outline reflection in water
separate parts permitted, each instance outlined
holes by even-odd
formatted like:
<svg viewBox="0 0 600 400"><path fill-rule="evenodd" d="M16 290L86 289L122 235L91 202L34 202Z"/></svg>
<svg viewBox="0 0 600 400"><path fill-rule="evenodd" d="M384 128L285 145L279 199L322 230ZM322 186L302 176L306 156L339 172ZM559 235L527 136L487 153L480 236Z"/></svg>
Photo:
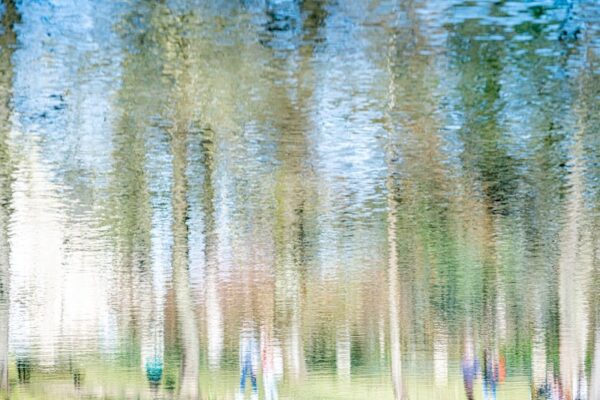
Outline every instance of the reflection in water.
<svg viewBox="0 0 600 400"><path fill-rule="evenodd" d="M479 372L479 362L475 353L474 345L470 330L467 330L464 340L464 347L462 363L462 371L465 391L468 400L474 399L474 382Z"/></svg>
<svg viewBox="0 0 600 400"><path fill-rule="evenodd" d="M11 208L11 176L12 170L11 165L10 152L8 148L11 123L9 106L12 86L12 76L11 59L16 37L13 26L18 22L18 15L13 2L7 2L4 6L2 17L2 26L3 34L0 40L0 69L3 73L0 82L1 91L0 110L0 395L5 395L8 388L9 350L9 335L10 267L9 225Z"/></svg>
<svg viewBox="0 0 600 400"><path fill-rule="evenodd" d="M265 394L265 400L278 400L278 382L283 374L282 357L281 350L276 340L272 337L272 333L269 327L263 326L261 329L261 360L263 380L263 386Z"/></svg>
<svg viewBox="0 0 600 400"><path fill-rule="evenodd" d="M592 399L596 398L600 398L600 328L597 328L595 338L595 349L593 358L592 363L592 368L590 376L590 386L589 397Z"/></svg>
<svg viewBox="0 0 600 400"><path fill-rule="evenodd" d="M182 344L182 367L179 394L182 399L193 399L198 398L199 392L198 386L200 357L198 325L196 319L188 269L189 262L188 257L189 250L188 237L188 203L187 194L189 182L187 177L188 163L187 151L188 133L194 122L193 99L192 94L196 89L190 71L190 63L187 58L188 43L180 32L179 20L180 16L172 16L173 20L166 22L173 24L170 28L172 37L181 38L174 43L165 43L166 62L179 65L181 69L176 71L165 71L165 75L173 80L173 113L166 118L172 117L171 126L168 130L171 143L173 180L172 185L173 236L172 259L173 288L175 292L176 311L178 319Z"/></svg>
<svg viewBox="0 0 600 400"><path fill-rule="evenodd" d="M4 0L0 14L0 393L16 398L401 399L600 399L600 137L600 7L596 0L518 2L452 1L188 1L52 2Z"/></svg>
<svg viewBox="0 0 600 400"><path fill-rule="evenodd" d="M587 291L585 286L579 282L589 282L591 268L590 261L589 234L588 230L581 232L577 221L582 217L583 200L582 195L582 174L580 162L581 154L581 138L578 134L574 137L573 166L569 181L569 190L566 202L566 220L560 238L559 278L560 318L560 366L562 391L567 399L581 398L586 386L585 382L584 367L588 330Z"/></svg>
<svg viewBox="0 0 600 400"><path fill-rule="evenodd" d="M247 384L249 381L251 388L251 399L258 399L257 370L258 366L259 352L257 340L255 336L254 328L252 322L245 322L240 333L239 356L240 377L239 392L238 399L243 399L246 389Z"/></svg>
<svg viewBox="0 0 600 400"><path fill-rule="evenodd" d="M212 369L219 368L223 346L223 325L221 308L219 296L218 279L217 248L218 240L215 223L215 204L213 181L215 177L214 166L214 143L215 139L214 134L211 130L206 130L202 139L203 145L202 150L202 155L205 169L203 190L204 196L205 251L206 287L205 299L206 309L207 337L208 342L207 346L209 367Z"/></svg>

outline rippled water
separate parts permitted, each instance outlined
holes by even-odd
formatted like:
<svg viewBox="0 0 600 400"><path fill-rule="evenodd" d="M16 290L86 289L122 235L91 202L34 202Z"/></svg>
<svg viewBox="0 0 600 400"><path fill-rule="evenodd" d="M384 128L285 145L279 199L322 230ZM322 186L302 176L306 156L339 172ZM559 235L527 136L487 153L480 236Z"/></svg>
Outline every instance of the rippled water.
<svg viewBox="0 0 600 400"><path fill-rule="evenodd" d="M489 1L245 0L176 1L4 0L0 16L0 391L14 399L371 399L600 399L600 3L596 0Z"/></svg>

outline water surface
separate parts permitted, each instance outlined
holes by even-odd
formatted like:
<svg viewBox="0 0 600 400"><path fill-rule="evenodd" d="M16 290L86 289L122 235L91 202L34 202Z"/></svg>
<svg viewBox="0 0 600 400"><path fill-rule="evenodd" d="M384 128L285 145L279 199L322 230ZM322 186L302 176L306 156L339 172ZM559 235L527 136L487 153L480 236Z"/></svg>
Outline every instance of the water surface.
<svg viewBox="0 0 600 400"><path fill-rule="evenodd" d="M596 0L487 1L247 0L176 1L4 0L0 14L0 391L16 399L428 399L600 399L600 3Z"/></svg>

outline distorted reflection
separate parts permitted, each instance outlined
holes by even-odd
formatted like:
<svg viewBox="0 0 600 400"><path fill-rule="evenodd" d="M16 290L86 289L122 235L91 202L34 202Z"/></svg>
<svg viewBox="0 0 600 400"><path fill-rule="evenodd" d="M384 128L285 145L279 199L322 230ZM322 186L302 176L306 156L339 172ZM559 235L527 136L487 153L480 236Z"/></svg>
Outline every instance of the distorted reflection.
<svg viewBox="0 0 600 400"><path fill-rule="evenodd" d="M517 399L598 400L600 393L600 7L596 0L485 1L177 0L69 1L3 0L0 9L0 396L21 399L378 399Z"/></svg>
<svg viewBox="0 0 600 400"><path fill-rule="evenodd" d="M265 400L278 400L278 382L281 378L283 373L282 356L280 347L276 340L272 336L271 328L264 326L261 329L261 361L263 381L264 396Z"/></svg>
<svg viewBox="0 0 600 400"><path fill-rule="evenodd" d="M258 399L257 371L258 367L259 352L255 329L252 322L245 322L240 333L239 356L240 378L238 399L243 399L246 389L247 382L249 381L251 388L251 399Z"/></svg>
<svg viewBox="0 0 600 400"><path fill-rule="evenodd" d="M464 388L466 393L467 399L471 400L474 399L474 383L479 373L479 362L477 358L471 333L467 331L464 340L464 346L462 362L462 371L464 384Z"/></svg>

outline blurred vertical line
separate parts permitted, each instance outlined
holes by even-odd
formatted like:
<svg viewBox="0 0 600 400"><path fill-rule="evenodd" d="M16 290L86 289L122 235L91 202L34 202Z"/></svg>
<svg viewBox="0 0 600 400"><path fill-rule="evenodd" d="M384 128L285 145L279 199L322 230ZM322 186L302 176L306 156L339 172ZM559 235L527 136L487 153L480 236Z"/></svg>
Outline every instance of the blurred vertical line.
<svg viewBox="0 0 600 400"><path fill-rule="evenodd" d="M16 35L14 27L20 20L14 0L4 0L1 21L2 29L0 40L0 169L0 396L8 393L9 326L10 282L10 255L8 225L10 220L12 191L11 184L12 169L10 159L9 141L10 129L10 109L12 86L12 56L16 42Z"/></svg>
<svg viewBox="0 0 600 400"><path fill-rule="evenodd" d="M394 396L395 400L405 399L402 374L402 365L400 323L400 306L399 301L400 297L398 269L397 226L397 212L396 187L394 179L394 143L396 139L392 113L396 105L396 85L393 68L393 57L398 34L396 29L390 36L387 49L386 66L389 78L388 93L388 103L385 127L388 134L388 147L386 153L386 159L388 174L386 181L387 195L387 253L388 263L387 268L389 315L389 342L391 357L391 376ZM394 8L394 14L399 15L397 4Z"/></svg>
<svg viewBox="0 0 600 400"><path fill-rule="evenodd" d="M188 168L188 136L193 123L194 107L192 94L195 88L193 72L191 71L189 42L183 38L180 30L181 21L177 21L177 29L166 43L173 57L169 62L176 62L181 66L181 70L174 72L173 108L174 112L173 121L174 128L170 131L173 172L172 199L173 220L172 225L173 236L172 265L177 318L179 324L183 350L183 360L179 390L179 399L196 399L201 398L199 384L200 348L198 327L189 273L189 230L187 222L189 218L189 206L188 202L189 184L186 172Z"/></svg>
<svg viewBox="0 0 600 400"><path fill-rule="evenodd" d="M216 221L215 189L214 185L215 177L215 160L216 138L214 132L210 129L205 129L203 133L202 148L202 157L204 165L203 202L205 232L204 251L206 270L206 290L205 298L208 360L210 369L219 370L223 348L223 317L218 280L219 269L218 264L218 235Z"/></svg>

